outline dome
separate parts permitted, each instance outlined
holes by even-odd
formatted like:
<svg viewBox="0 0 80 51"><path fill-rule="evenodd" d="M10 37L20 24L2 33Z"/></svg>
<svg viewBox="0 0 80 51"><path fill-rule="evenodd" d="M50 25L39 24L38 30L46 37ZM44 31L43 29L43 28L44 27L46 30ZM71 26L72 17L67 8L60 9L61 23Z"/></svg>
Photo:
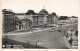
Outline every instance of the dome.
<svg viewBox="0 0 80 51"><path fill-rule="evenodd" d="M56 13L52 13L51 16L56 16L57 17Z"/></svg>
<svg viewBox="0 0 80 51"><path fill-rule="evenodd" d="M29 11L25 14L28 15L32 15L30 14L35 15L35 12L32 10L27 10Z"/></svg>
<svg viewBox="0 0 80 51"><path fill-rule="evenodd" d="M55 14L54 12L50 15L57 16L56 13Z"/></svg>
<svg viewBox="0 0 80 51"><path fill-rule="evenodd" d="M43 14L41 13L45 14L48 14L48 12L44 9L42 9L39 13Z"/></svg>

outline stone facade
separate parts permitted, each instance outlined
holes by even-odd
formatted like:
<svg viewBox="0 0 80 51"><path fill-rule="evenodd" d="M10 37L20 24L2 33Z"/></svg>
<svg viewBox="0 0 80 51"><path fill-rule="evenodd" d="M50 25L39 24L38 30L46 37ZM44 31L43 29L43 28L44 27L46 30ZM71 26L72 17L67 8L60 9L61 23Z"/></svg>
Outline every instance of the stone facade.
<svg viewBox="0 0 80 51"><path fill-rule="evenodd" d="M65 16L61 16L58 18L57 25L60 26L65 26L70 24L70 20L69 17Z"/></svg>
<svg viewBox="0 0 80 51"><path fill-rule="evenodd" d="M44 9L42 9L39 13L35 13L34 10L29 10L25 13L15 13L11 11L3 10L3 30L6 32L17 30L25 30L25 29L37 26L39 27L42 26L44 27L46 24L46 26L50 24L55 24L57 22L58 18L56 14L54 13L50 14ZM22 23L19 23L14 20L16 20L15 17L20 18L16 21L19 21ZM14 23L16 22L16 24ZM27 19L27 20L26 21L26 19Z"/></svg>
<svg viewBox="0 0 80 51"><path fill-rule="evenodd" d="M4 9L2 11L2 20L3 18L2 22L3 21L2 25L3 33L13 31L16 29L15 20L15 13L10 10Z"/></svg>
<svg viewBox="0 0 80 51"><path fill-rule="evenodd" d="M23 13L22 14L20 13L20 14L16 14L17 17L19 18L20 17L20 18L23 17L23 20L25 18L25 19L28 19L31 20L32 24L31 24L31 27L38 26L39 27L40 26L48 25L48 24L54 24L55 22L57 22L58 18L57 15L55 13L50 14L45 9L43 9L39 13L36 13L33 10L28 10L26 13ZM50 16L49 16L50 15ZM21 16L21 17L20 16Z"/></svg>

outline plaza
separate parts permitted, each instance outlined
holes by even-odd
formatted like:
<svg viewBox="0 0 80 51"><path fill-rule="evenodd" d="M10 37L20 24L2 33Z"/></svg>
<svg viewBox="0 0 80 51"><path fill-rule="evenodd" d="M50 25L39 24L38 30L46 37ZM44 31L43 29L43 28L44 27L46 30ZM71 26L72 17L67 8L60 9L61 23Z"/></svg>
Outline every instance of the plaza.
<svg viewBox="0 0 80 51"><path fill-rule="evenodd" d="M9 40L10 45L12 42L15 46L15 43L17 46L17 44L21 45L25 48L29 48L28 47L24 47L24 45L22 44L26 44L25 45L29 42L29 44L36 46L36 41L37 42L40 41L37 45L38 46L41 48L41 46L43 50L43 48L52 49L68 49L68 46L67 48L66 44L63 39L63 36L66 31L71 27L74 27L74 24L73 26L72 25L66 26L59 28L61 31L62 32L55 31L53 32L49 32L49 29L44 30L44 31L35 32L27 34L28 33L22 34L17 33L19 34L17 35L16 36L17 32L15 35L8 35L8 39L13 40L11 43L10 42ZM37 48L35 47L29 47L32 48ZM22 43L18 43L21 42L22 42ZM3 34L3 36L4 36L4 35ZM8 42L8 41L7 40L7 42ZM14 43L14 41L15 41L15 42ZM64 31L65 31L65 32L64 32Z"/></svg>

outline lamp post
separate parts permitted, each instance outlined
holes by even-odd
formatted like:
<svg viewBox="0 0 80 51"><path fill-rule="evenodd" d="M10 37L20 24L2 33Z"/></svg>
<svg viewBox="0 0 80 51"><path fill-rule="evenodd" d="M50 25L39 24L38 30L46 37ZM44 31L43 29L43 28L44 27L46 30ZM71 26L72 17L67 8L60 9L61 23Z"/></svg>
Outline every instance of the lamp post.
<svg viewBox="0 0 80 51"><path fill-rule="evenodd" d="M6 40L8 40L8 36L6 35L5 34L5 39L3 44L6 46L4 48L7 48L7 45L6 47L8 41Z"/></svg>

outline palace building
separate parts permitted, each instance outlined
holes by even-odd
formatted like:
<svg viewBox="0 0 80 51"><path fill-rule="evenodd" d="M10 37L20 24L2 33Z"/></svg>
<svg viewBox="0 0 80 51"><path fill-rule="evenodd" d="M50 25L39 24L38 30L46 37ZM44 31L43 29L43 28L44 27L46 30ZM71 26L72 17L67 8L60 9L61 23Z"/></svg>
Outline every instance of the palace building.
<svg viewBox="0 0 80 51"><path fill-rule="evenodd" d="M15 13L12 11L7 9L3 9L2 11L3 13L2 12L3 16L3 32L10 32L16 30L24 30L28 28L35 27L40 27L51 26L51 24L55 24L57 22L58 18L56 14L56 13L49 14L48 11L47 11L44 9L43 8L40 12L39 10L39 13L35 13L34 10L29 10L25 13ZM16 18L17 18L17 19L16 20Z"/></svg>
<svg viewBox="0 0 80 51"><path fill-rule="evenodd" d="M58 18L56 14L56 13L49 14L48 11L47 11L44 9L42 9L39 13L35 13L34 10L29 10L25 13L16 13L16 16L19 18L23 17L23 19L28 19L32 21L29 22L29 20L27 25L26 22L27 21L22 21L22 23L24 22L26 26L24 26L28 28L30 26L31 27L38 27L45 26L46 24L46 26L50 24L55 24L53 23L57 22ZM19 26L22 27L19 25L17 25L17 26L19 30ZM31 22L32 22L32 23L31 24ZM24 24L22 24L22 25L23 25ZM28 25L29 23L29 26ZM25 29L25 28L24 27L24 29Z"/></svg>
<svg viewBox="0 0 80 51"><path fill-rule="evenodd" d="M15 13L11 11L13 10L4 9L2 11L2 20L3 24L2 22L2 28L4 33L7 32L14 31L16 28L15 21L14 23L15 19Z"/></svg>
<svg viewBox="0 0 80 51"><path fill-rule="evenodd" d="M70 17L69 16L71 23L73 23L78 22L78 17L74 16Z"/></svg>

